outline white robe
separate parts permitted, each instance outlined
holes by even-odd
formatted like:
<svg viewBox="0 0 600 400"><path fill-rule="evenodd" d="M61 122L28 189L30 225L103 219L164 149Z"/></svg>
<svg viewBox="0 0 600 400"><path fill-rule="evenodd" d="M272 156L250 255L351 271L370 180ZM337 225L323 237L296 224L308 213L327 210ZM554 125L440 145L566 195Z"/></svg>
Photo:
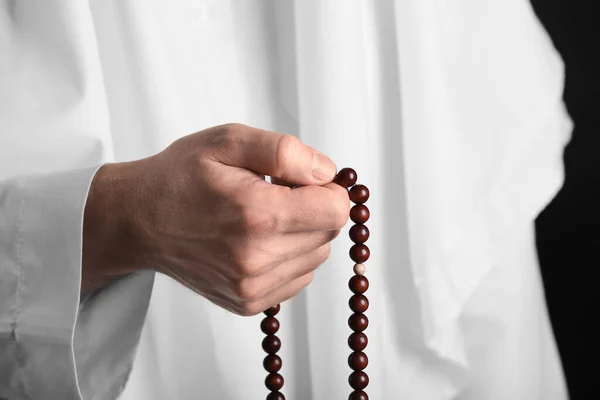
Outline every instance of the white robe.
<svg viewBox="0 0 600 400"><path fill-rule="evenodd" d="M116 399L130 400L257 399L265 396L259 316L245 319L228 313L160 274L140 273L119 280L95 296L79 297L82 214L89 183L101 163L136 159L156 153L179 137L220 123L235 122L293 134L333 158L339 167L352 166L371 191L369 289L369 394L371 399L456 400L560 400L568 398L545 306L533 240L533 219L555 194L563 180L562 152L572 128L562 102L563 64L526 0L351 0L240 1L226 0L131 1L0 0L0 399ZM347 356L348 279L351 274L346 230L334 243L331 257L318 271L312 286L284 305L280 314L284 385L287 399L344 399L349 395Z"/></svg>

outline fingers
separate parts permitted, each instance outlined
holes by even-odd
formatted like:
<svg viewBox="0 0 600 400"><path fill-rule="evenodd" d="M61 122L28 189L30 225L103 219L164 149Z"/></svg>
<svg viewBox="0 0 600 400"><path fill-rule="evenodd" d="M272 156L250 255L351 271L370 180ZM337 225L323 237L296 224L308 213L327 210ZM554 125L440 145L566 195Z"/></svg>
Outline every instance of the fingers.
<svg viewBox="0 0 600 400"><path fill-rule="evenodd" d="M297 232L306 232L316 230L338 230L343 228L347 223L351 206L347 190L334 182L323 186L307 186L291 189L287 192L287 196L281 200L279 212L285 222L281 224L285 229L284 232L290 233Z"/></svg>
<svg viewBox="0 0 600 400"><path fill-rule="evenodd" d="M241 211L238 222L242 225L240 231L245 234L264 236L277 233L302 232L341 229L347 222L350 206L347 190L331 182L335 174L335 166L330 159L326 163L331 170L325 180L316 180L312 174L314 150L293 136L253 128L242 125L233 124L216 128L215 132L208 132L213 136L222 135L224 139L207 138L210 147L216 150L213 185L218 186L226 198L235 199ZM223 164L239 171L230 174L232 178L224 180ZM273 184L264 181L260 175L271 175ZM293 190L277 183L302 186Z"/></svg>
<svg viewBox="0 0 600 400"><path fill-rule="evenodd" d="M262 275L248 277L232 282L234 286L224 291L224 287L212 286L204 286L200 283L195 285L181 279L176 275L171 275L188 287L214 303L234 313L247 316L257 314L269 307L284 301L294 296L312 281L314 270L326 261L330 253L330 245L326 244L309 253L283 263Z"/></svg>
<svg viewBox="0 0 600 400"><path fill-rule="evenodd" d="M314 270L329 257L330 243L347 223L351 205L347 189L332 182L336 173L336 165L330 159L293 136L253 128L235 123L210 129L182 140L168 150L180 160L187 150L192 156L183 159L186 184L182 203L195 205L180 218L189 229L184 232L183 238L200 238L201 242L185 240L173 246L178 252L165 260L177 270L173 277L220 306L242 315L252 315L294 296L312 280ZM206 206L203 217L189 223L189 215ZM188 259L191 266L179 266L172 258ZM213 274L194 270L195 263L203 270L209 269ZM212 232L212 236L197 234L199 230ZM271 177L271 183L264 181L265 174Z"/></svg>
<svg viewBox="0 0 600 400"><path fill-rule="evenodd" d="M280 249L287 249L283 253L283 258L271 268L264 269L261 273L265 273L276 267L282 263L310 253L328 244L340 235L341 230L335 230L305 233L289 233L273 239L265 241L262 245L265 251L275 248ZM283 252L280 250L269 255L279 255Z"/></svg>
<svg viewBox="0 0 600 400"><path fill-rule="evenodd" d="M245 278L238 281L235 290L238 297L242 304L248 305L258 303L260 304L271 301L276 298L283 288L292 282L312 272L326 261L330 253L330 245L327 244L309 253L283 263L264 274Z"/></svg>
<svg viewBox="0 0 600 400"><path fill-rule="evenodd" d="M239 231L245 235L260 237L286 233L338 230L345 226L348 220L349 212L351 206L347 190L338 185L333 183L322 186L306 186L293 189L283 186L275 185L262 181L258 181L249 186L239 188L235 195L241 212L238 218Z"/></svg>
<svg viewBox="0 0 600 400"><path fill-rule="evenodd" d="M219 148L216 156L216 160L227 165L251 170L258 174L269 175L297 185L320 185L328 183L334 179L336 172L336 166L332 160L302 142L294 136L254 128L239 124L229 124L217 128L212 134L218 136L212 142L217 143Z"/></svg>
<svg viewBox="0 0 600 400"><path fill-rule="evenodd" d="M249 303L243 306L241 311L241 315L250 316L258 314L272 306L286 301L294 297L307 286L311 283L314 277L314 272L309 272L309 273L290 282L279 288L279 289L263 299Z"/></svg>
<svg viewBox="0 0 600 400"><path fill-rule="evenodd" d="M272 306L286 301L292 298L312 282L315 273L312 271L304 275L285 284L267 296L258 300L248 301L235 301L219 293L199 293L208 300L217 305L235 314L243 316L253 316L259 314L265 310Z"/></svg>
<svg viewBox="0 0 600 400"><path fill-rule="evenodd" d="M329 243L339 235L340 230L334 230L330 231L326 231L303 233L293 233L275 236L264 239L253 241L247 241L242 244L237 244L237 241L233 241L230 247L231 254L230 258L233 262L227 270L228 276L233 279L259 276L269 272L283 263L305 255Z"/></svg>

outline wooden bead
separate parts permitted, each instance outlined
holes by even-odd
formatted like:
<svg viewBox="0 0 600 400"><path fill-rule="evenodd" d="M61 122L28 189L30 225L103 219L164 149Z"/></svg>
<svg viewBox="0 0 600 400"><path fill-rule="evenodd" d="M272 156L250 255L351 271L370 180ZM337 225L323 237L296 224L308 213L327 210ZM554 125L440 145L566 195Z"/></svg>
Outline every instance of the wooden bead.
<svg viewBox="0 0 600 400"><path fill-rule="evenodd" d="M355 294L350 298L349 302L349 306L351 310L355 313L363 313L367 310L369 306L369 303L368 298L361 294Z"/></svg>
<svg viewBox="0 0 600 400"><path fill-rule="evenodd" d="M268 316L261 321L261 328L262 332L268 335L273 335L278 331L280 326L279 322L275 317L269 316Z"/></svg>
<svg viewBox="0 0 600 400"><path fill-rule="evenodd" d="M338 173L335 180L336 183L345 188L349 188L355 184L357 180L357 176L356 171L351 168L342 168Z"/></svg>
<svg viewBox="0 0 600 400"><path fill-rule="evenodd" d="M351 369L355 371L360 371L365 369L368 365L368 358L365 353L358 351L359 352L355 352L351 353L348 359L348 364Z"/></svg>
<svg viewBox="0 0 600 400"><path fill-rule="evenodd" d="M366 271L366 266L363 264L355 264L353 268L353 272L357 275L363 275Z"/></svg>
<svg viewBox="0 0 600 400"><path fill-rule="evenodd" d="M267 395L266 400L285 400L285 396L281 393L277 391L278 392L272 392ZM368 398L366 399L368 400Z"/></svg>
<svg viewBox="0 0 600 400"><path fill-rule="evenodd" d="M355 332L362 332L368 327L369 321L366 315L359 313L354 313L349 317L348 324L351 329Z"/></svg>
<svg viewBox="0 0 600 400"><path fill-rule="evenodd" d="M274 354L278 352L280 350L281 344L280 339L275 335L269 335L264 338L262 342L262 347L265 352L270 354Z"/></svg>
<svg viewBox="0 0 600 400"><path fill-rule="evenodd" d="M361 390L367 387L369 383L369 378L367 374L362 371L356 371L349 375L349 383L352 388L356 390Z"/></svg>
<svg viewBox="0 0 600 400"><path fill-rule="evenodd" d="M284 384L284 380L282 376L280 374L276 373L271 373L266 377L265 382L265 386L270 390L273 392L278 391L282 388Z"/></svg>
<svg viewBox="0 0 600 400"><path fill-rule="evenodd" d="M350 278L349 283L349 287L351 291L355 294L361 294L367 291L369 287L369 282L365 275L355 275Z"/></svg>
<svg viewBox="0 0 600 400"><path fill-rule="evenodd" d="M350 228L349 232L349 236L352 241L357 244L363 244L369 239L370 235L370 231L365 225L361 224L355 224Z"/></svg>
<svg viewBox="0 0 600 400"><path fill-rule="evenodd" d="M365 262L369 259L370 255L370 250L366 245L362 244L355 244L350 248L349 255L352 260L356 263L363 263Z"/></svg>
<svg viewBox="0 0 600 400"><path fill-rule="evenodd" d="M361 351L365 349L367 347L368 343L368 339L366 335L364 333L360 332L354 332L349 336L348 340L348 344L350 348L354 351Z"/></svg>
<svg viewBox="0 0 600 400"><path fill-rule="evenodd" d="M364 205L360 204L352 207L349 214L351 220L356 223L363 224L369 220L370 216L370 212L368 208Z"/></svg>
<svg viewBox="0 0 600 400"><path fill-rule="evenodd" d="M272 373L277 372L281 369L282 365L282 361L280 357L278 355L274 354L268 354L264 359L263 363L264 369L268 372Z"/></svg>
<svg viewBox="0 0 600 400"><path fill-rule="evenodd" d="M264 311L264 314L268 316L274 316L278 314L280 310L280 306L278 303L277 305L270 308Z"/></svg>
<svg viewBox="0 0 600 400"><path fill-rule="evenodd" d="M353 392L352 392L349 397L348 400L369 400L367 393L361 390L357 390Z"/></svg>
<svg viewBox="0 0 600 400"><path fill-rule="evenodd" d="M351 201L357 204L361 204L365 203L369 199L370 195L369 189L364 185L360 184L352 187L349 192L349 196Z"/></svg>

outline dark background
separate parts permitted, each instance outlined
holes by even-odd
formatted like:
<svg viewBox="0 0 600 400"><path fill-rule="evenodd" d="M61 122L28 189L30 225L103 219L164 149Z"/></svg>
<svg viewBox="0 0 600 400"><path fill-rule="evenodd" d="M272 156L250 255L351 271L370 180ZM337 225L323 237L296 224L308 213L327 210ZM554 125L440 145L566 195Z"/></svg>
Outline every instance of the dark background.
<svg viewBox="0 0 600 400"><path fill-rule="evenodd" d="M532 5L566 63L566 82L564 97L569 113L575 124L572 140L566 149L564 156L566 179L564 186L557 196L538 218L536 223L538 251L548 306L566 377L570 395L572 400L600 398L600 380L597 355L600 335L597 306L599 293L594 271L600 264L600 184L600 102L600 43L599 14L594 10L595 0L531 0Z"/></svg>

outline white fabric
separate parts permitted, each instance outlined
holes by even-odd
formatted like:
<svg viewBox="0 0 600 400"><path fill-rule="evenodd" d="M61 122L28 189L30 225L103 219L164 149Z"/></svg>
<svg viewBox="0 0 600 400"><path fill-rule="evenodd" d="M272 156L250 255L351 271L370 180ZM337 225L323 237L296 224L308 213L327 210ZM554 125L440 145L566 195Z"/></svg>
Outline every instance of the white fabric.
<svg viewBox="0 0 600 400"><path fill-rule="evenodd" d="M87 46L95 41L88 3L31 1L18 2L0 1L0 398L11 400L63 400L80 399L80 386L85 399L115 399L122 390L130 370L150 297L154 273L141 273L119 280L102 292L80 299L82 218L89 185L98 165L111 157L109 119L98 57Z"/></svg>
<svg viewBox="0 0 600 400"><path fill-rule="evenodd" d="M81 303L77 315L82 209L93 170L100 162L130 160L153 154L184 134L231 121L294 134L333 158L340 167L352 165L372 191L368 275L370 281L368 393L372 399L566 400L563 378L544 306L533 243L532 220L563 183L561 152L572 128L562 103L563 65L526 0L420 0L344 1L340 0L252 1L198 0L165 1L101 0L86 2L54 0L0 1L0 177L11 179L0 183L0 394L11 399L79 399L77 385L85 399L115 399L127 378L148 302L153 274L131 276ZM233 316L163 276L157 275L133 370L121 400L264 398L260 319ZM348 397L347 336L347 281L351 273L347 234L334 241L331 259L320 268L312 286L282 307L280 318L285 396L291 399L335 399ZM24 193L33 193L28 226L18 222ZM19 234L32 236L29 246L19 247ZM40 289L38 272L43 266L45 287ZM49 334L48 320L61 329Z"/></svg>

